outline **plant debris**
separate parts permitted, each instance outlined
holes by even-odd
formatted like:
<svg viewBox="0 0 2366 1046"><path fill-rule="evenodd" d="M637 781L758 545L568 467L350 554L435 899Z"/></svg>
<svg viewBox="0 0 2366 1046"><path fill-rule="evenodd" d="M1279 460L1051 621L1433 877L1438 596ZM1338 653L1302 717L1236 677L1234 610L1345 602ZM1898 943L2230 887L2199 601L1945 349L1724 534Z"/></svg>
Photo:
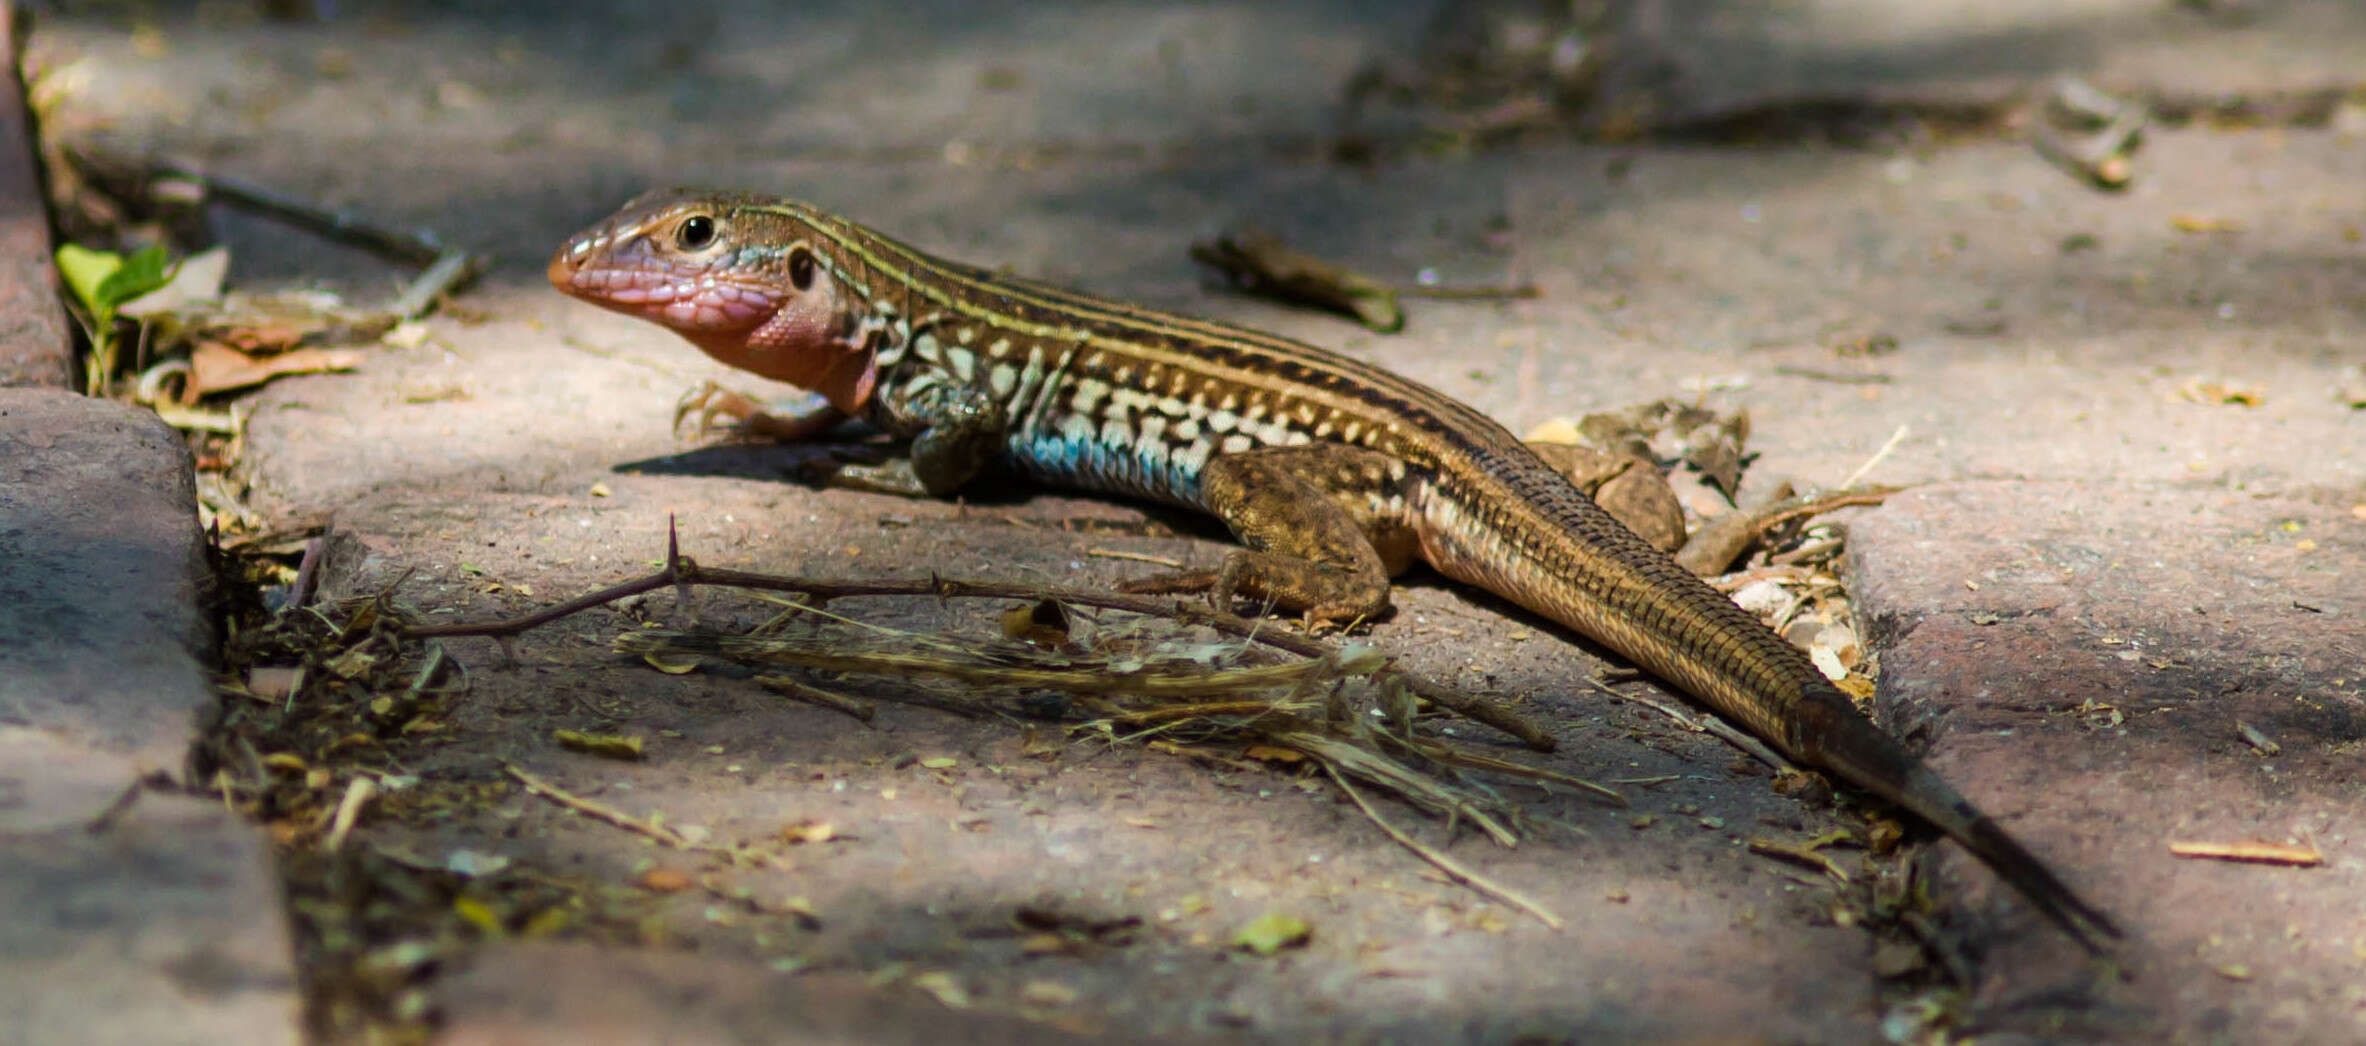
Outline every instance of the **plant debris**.
<svg viewBox="0 0 2366 1046"><path fill-rule="evenodd" d="M2032 131L2031 143L2040 155L2099 189L2115 191L2126 188L2134 176L2132 156L2142 142L2142 135L2152 116L2144 103L2115 97L2073 76L2057 81L2045 104L2042 123Z"/></svg>
<svg viewBox="0 0 2366 1046"><path fill-rule="evenodd" d="M1286 246L1279 238L1259 230L1249 229L1222 234L1213 240L1191 245L1191 258L1218 271L1235 287L1251 294L1346 314L1375 332L1392 333L1401 329L1405 318L1393 286Z"/></svg>
<svg viewBox="0 0 2366 1046"><path fill-rule="evenodd" d="M637 760L644 756L644 740L640 736L590 733L572 730L560 729L553 732L553 739L568 749L612 759Z"/></svg>
<svg viewBox="0 0 2366 1046"><path fill-rule="evenodd" d="M2235 842L2173 841L2168 844L2170 852L2179 857L2306 867L2313 867L2323 863L2323 854L2312 844L2292 844L2257 841Z"/></svg>
<svg viewBox="0 0 2366 1046"><path fill-rule="evenodd" d="M1237 931L1232 939L1233 947L1262 956L1271 956L1285 949L1303 946L1311 940L1313 933L1312 925L1294 916L1276 911L1257 917Z"/></svg>
<svg viewBox="0 0 2366 1046"><path fill-rule="evenodd" d="M1421 281L1411 286L1395 285L1296 250L1269 233L1246 228L1191 245L1190 257L1220 273L1231 285L1247 293L1289 303L1300 304L1349 316L1378 333L1393 333L1402 329L1405 320L1399 298L1474 299L1535 298L1538 292L1532 284L1503 287L1451 287Z"/></svg>

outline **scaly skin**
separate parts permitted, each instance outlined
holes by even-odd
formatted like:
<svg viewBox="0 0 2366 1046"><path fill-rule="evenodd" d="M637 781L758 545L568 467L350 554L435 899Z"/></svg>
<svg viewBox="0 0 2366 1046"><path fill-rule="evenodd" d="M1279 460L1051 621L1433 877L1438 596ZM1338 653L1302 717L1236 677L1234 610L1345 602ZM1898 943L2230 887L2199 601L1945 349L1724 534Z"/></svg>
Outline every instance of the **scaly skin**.
<svg viewBox="0 0 2366 1046"><path fill-rule="evenodd" d="M914 442L910 464L845 476L855 485L940 496L957 489L990 459L1049 484L1153 498L1219 515L1245 543L1220 570L1150 579L1137 590L1207 590L1223 604L1242 594L1325 619L1350 619L1386 609L1389 578L1417 556L1447 576L1494 592L1609 647L1732 718L1797 761L1826 771L1915 814L1958 841L2090 949L2119 931L2017 842L1867 719L1789 643L1610 517L1505 429L1467 406L1388 371L1289 339L1069 292L938 259L799 202L742 194L679 190L648 194L563 245L549 264L550 281L568 295L666 325L721 362L818 392L829 405L801 418L756 420L799 435L851 414Z"/></svg>

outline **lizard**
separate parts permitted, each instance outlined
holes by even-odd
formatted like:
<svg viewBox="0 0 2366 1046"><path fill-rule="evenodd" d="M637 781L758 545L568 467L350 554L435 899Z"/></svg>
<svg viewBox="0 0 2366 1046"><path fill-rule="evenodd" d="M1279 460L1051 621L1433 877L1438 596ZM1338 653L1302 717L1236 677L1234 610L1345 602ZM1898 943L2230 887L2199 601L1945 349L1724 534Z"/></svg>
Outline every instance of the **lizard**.
<svg viewBox="0 0 2366 1046"><path fill-rule="evenodd" d="M1225 609L1242 597L1331 624L1373 618L1389 607L1391 579L1418 558L1444 577L1490 591L1612 650L1745 727L1784 754L1901 808L1955 840L2091 952L2121 931L2003 828L1862 713L1798 648L1607 514L1534 450L1476 409L1387 369L1293 339L1115 301L936 257L803 202L742 192L679 189L648 192L560 245L547 266L548 280L565 295L666 326L719 362L812 392L807 405L777 414L709 385L681 407L739 419L747 432L782 440L811 439L852 416L909 443L905 457L841 467L833 483L914 496L951 496L993 462L1031 482L1174 504L1221 519L1239 540L1217 569L1173 571L1127 584L1135 592L1200 592Z"/></svg>

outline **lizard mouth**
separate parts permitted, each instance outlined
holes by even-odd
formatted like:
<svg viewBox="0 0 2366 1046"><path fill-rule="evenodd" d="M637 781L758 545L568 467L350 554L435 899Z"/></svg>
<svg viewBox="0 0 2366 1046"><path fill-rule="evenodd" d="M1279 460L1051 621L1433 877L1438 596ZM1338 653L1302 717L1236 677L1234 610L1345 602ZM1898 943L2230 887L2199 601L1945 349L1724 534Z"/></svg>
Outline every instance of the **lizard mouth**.
<svg viewBox="0 0 2366 1046"><path fill-rule="evenodd" d="M651 320L685 333L743 331L759 325L780 309L781 301L766 289L706 272L684 271L677 261L656 258L640 236L619 243L608 235L591 235L570 242L555 252L545 272L550 282L560 292L605 308Z"/></svg>

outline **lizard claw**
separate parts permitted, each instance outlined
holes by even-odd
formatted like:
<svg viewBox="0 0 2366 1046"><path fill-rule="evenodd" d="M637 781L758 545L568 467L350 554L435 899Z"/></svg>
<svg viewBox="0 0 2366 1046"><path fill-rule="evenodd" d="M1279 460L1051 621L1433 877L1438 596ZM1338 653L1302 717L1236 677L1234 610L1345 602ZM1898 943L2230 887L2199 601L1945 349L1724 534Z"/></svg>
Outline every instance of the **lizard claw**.
<svg viewBox="0 0 2366 1046"><path fill-rule="evenodd" d="M728 428L739 437L784 442L799 442L822 436L844 416L816 395L806 401L769 409L752 397L723 388L710 380L685 394L677 403L673 426L678 432L685 419L696 416L698 423L697 435L702 438L717 429L719 420L728 420Z"/></svg>
<svg viewBox="0 0 2366 1046"><path fill-rule="evenodd" d="M679 432L685 419L695 416L697 420L696 436L703 438L711 434L717 426L718 418L730 419L731 427L744 429L753 425L756 419L765 416L761 405L749 397L723 388L710 380L685 393L676 405L672 427Z"/></svg>

